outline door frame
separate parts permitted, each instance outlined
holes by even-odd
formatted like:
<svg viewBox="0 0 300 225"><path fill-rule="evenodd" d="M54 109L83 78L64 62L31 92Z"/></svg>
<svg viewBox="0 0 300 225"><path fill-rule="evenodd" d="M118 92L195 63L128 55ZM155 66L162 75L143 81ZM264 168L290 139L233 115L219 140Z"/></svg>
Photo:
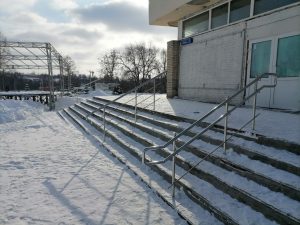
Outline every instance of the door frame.
<svg viewBox="0 0 300 225"><path fill-rule="evenodd" d="M249 40L249 48L247 54L248 54L247 59L248 57L246 76L246 85L255 79L257 77L250 77L252 58L252 52L253 44L262 42L269 41L271 42L270 51L270 60L269 65L268 72L273 72L273 63L275 54L274 53L274 37L267 37L269 38L264 38ZM271 89L264 89L266 90L262 90L262 92L258 94L258 103L257 101L258 106L267 107L271 107L272 96L272 92ZM274 78L272 77L263 77L258 83L258 88L262 85L267 85L272 84ZM254 87L254 85L246 90L246 96L248 96L249 92L253 91ZM261 98L263 94L265 98L269 98L264 100L268 102L268 104L266 105L260 102L263 100ZM251 102L252 100L250 99L247 104L252 104Z"/></svg>
<svg viewBox="0 0 300 225"><path fill-rule="evenodd" d="M252 54L252 48L253 44L258 43L265 41L271 41L270 62L269 68L269 72L274 73L276 73L277 69L277 59L278 47L279 39L300 35L299 31L295 32L292 32L280 35L272 36L269 37L250 40L247 41L249 42L247 54L248 61L247 59L246 78L246 84L247 84L253 80L255 78L250 78ZM276 87L278 92L279 91L281 90L278 90L278 84L275 88L269 89L269 104L262 107L266 107L273 108L275 105L276 100L275 97ZM280 86L280 83L286 82L290 81L291 82L297 81L295 82L300 82L300 77L298 76L294 76L296 77L279 77L277 78L277 82ZM272 78L262 78L262 80L258 82L261 84L272 84L274 81L274 77L270 77ZM247 89L245 95L246 96L247 96L249 91ZM251 104L251 102L250 102L246 104Z"/></svg>

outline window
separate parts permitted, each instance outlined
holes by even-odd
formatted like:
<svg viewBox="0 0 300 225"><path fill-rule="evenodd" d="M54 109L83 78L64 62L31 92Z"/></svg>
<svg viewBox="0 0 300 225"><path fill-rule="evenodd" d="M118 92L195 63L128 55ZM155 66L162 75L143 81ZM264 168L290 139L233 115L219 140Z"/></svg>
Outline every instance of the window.
<svg viewBox="0 0 300 225"><path fill-rule="evenodd" d="M207 12L202 14L201 14L191 19L187 20L183 22L183 36L185 37L208 30L209 20L209 13Z"/></svg>
<svg viewBox="0 0 300 225"><path fill-rule="evenodd" d="M300 2L300 0L231 0L230 3L229 16L228 12L229 3L224 4L212 9L210 15L208 11L187 20L183 21L183 27L182 31L183 35L183 38L206 31L210 28L213 29L225 25L229 22L230 23L244 19L250 17L250 10L252 3L254 4L253 15L256 15L262 13L284 6L295 3ZM209 20L210 22L211 23L209 27Z"/></svg>
<svg viewBox="0 0 300 225"><path fill-rule="evenodd" d="M255 0L254 11L254 15L255 15L268 11L284 6L290 4L297 2L299 2L300 0Z"/></svg>
<svg viewBox="0 0 300 225"><path fill-rule="evenodd" d="M230 9L230 23L233 22L246 18L250 16L250 8L251 0L235 0L231 2Z"/></svg>
<svg viewBox="0 0 300 225"><path fill-rule="evenodd" d="M272 41L271 40L269 41L265 41L257 43L253 43L252 46L251 62L250 73L250 78L253 78L264 73L269 72L270 63L271 49L271 45Z"/></svg>
<svg viewBox="0 0 300 225"><path fill-rule="evenodd" d="M277 54L276 69L276 73L277 73L279 77L291 77L300 76L300 35L295 35L297 36L293 36L282 38L281 37L278 41Z"/></svg>
<svg viewBox="0 0 300 225"><path fill-rule="evenodd" d="M212 29L223 25L227 24L228 12L228 4L224 4L212 10L211 27Z"/></svg>

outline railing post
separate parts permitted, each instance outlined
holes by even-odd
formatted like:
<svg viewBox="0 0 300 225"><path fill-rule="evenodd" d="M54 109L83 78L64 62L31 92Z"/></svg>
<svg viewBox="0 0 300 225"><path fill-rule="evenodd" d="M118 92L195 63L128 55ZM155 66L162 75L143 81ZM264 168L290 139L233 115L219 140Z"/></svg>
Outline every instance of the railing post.
<svg viewBox="0 0 300 225"><path fill-rule="evenodd" d="M106 132L106 118L105 120L106 112L106 107L104 107L103 110L103 142L105 142Z"/></svg>
<svg viewBox="0 0 300 225"><path fill-rule="evenodd" d="M137 88L135 91L135 124L137 121Z"/></svg>
<svg viewBox="0 0 300 225"><path fill-rule="evenodd" d="M176 156L175 154L172 158L172 196L174 199L175 195L175 171L176 163L175 165ZM176 150L176 140L174 140L173 143L173 152L177 151ZM174 131L174 137L176 137L176 133Z"/></svg>
<svg viewBox="0 0 300 225"><path fill-rule="evenodd" d="M155 97L156 93L156 79L152 80L154 81L154 90L153 88L154 97L153 102L154 100L153 105L153 111L155 111L156 98L155 100L156 96Z"/></svg>
<svg viewBox="0 0 300 225"><path fill-rule="evenodd" d="M255 130L255 126L256 120L255 122L256 113L257 97L257 88L258 82L256 82L254 86L254 91L255 93L253 103L253 115L252 128L253 132Z"/></svg>
<svg viewBox="0 0 300 225"><path fill-rule="evenodd" d="M143 151L142 164L145 164L145 159L146 155L145 150Z"/></svg>
<svg viewBox="0 0 300 225"><path fill-rule="evenodd" d="M225 107L225 112L226 116L225 116L224 131L224 142L223 147L226 155L226 153L227 135L227 131L228 117L227 112L228 114L228 107L229 103L227 101ZM228 97L227 98L228 100Z"/></svg>

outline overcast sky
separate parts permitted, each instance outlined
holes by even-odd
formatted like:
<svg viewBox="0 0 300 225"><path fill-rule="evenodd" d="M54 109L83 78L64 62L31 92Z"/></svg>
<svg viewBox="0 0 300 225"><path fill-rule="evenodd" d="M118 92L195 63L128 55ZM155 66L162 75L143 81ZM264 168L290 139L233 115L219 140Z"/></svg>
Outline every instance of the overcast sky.
<svg viewBox="0 0 300 225"><path fill-rule="evenodd" d="M19 41L28 41L49 42L63 55L70 55L76 63L77 68L80 73L88 74L89 70L98 71L97 57L110 48L120 48L128 43L149 42L159 47L166 47L166 42L176 38L177 29L173 28L153 26L148 25L148 0L0 0L0 30L8 40Z"/></svg>

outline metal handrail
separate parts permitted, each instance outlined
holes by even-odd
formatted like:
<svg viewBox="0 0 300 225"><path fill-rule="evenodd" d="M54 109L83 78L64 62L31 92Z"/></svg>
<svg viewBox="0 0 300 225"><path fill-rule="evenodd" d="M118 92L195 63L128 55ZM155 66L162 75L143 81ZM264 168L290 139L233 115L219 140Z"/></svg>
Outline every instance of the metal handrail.
<svg viewBox="0 0 300 225"><path fill-rule="evenodd" d="M234 134L232 134L211 151L209 152L194 165L188 169L185 173L180 176L179 178L175 179L175 174L172 183L168 188L168 189L173 186L173 194L174 192L175 183L179 182L179 181L194 169L201 163L204 161L221 147L227 142L234 137ZM237 132L242 131L242 129L246 127L248 125L260 115L260 113L256 115L255 116L255 117L246 122L246 123L237 130Z"/></svg>
<svg viewBox="0 0 300 225"><path fill-rule="evenodd" d="M97 82L103 79L104 78L101 78L97 79L88 83L82 85L78 87L74 87L70 90L71 92L75 90L77 88L84 88L91 85L92 84Z"/></svg>
<svg viewBox="0 0 300 225"><path fill-rule="evenodd" d="M267 88L274 88L277 84L277 75L274 73L264 73L256 78L251 82L231 96L222 102L198 120L196 121L187 128L168 141L164 145L158 146L154 146L145 148L143 152L143 156L142 161L146 164L160 164L164 163L172 157L178 154L184 148L210 129L217 123L228 116L230 114L237 108L239 107L255 95L254 106L254 112L255 114L256 102L256 96L262 89ZM146 156L146 152L150 150L157 150L165 148L174 142L182 136L209 116L211 115L217 110L226 105L227 106L230 101L237 96L242 93L248 88L253 85L255 83L255 91L249 95L245 98L238 104L229 110L226 110L226 113L222 115L199 133L192 138L166 157L162 160L158 161L152 161L146 162L145 158ZM275 76L274 84L268 85L264 85L257 89L257 82L262 78L268 77L271 76ZM226 132L224 129L224 133Z"/></svg>
<svg viewBox="0 0 300 225"><path fill-rule="evenodd" d="M99 79L94 80L90 82L80 86L81 87L89 86L94 83L99 82L97 81L103 80L103 78L99 78Z"/></svg>
<svg viewBox="0 0 300 225"><path fill-rule="evenodd" d="M110 101L104 105L99 107L86 115L85 119L88 120L88 117L92 115L101 110L103 115L102 117L103 125L102 123L103 135L103 142L105 142L107 128L106 127L106 108L110 105L116 102L116 101L133 92L135 93L135 108L134 112L135 118L135 123L137 120L137 100L138 96L137 94L138 90L151 82L153 82L153 86L154 102L154 110L155 108L155 96L156 86L156 82L155 82L157 78L162 77L166 74L166 71L164 71L156 76L144 82L132 89L121 95L115 99Z"/></svg>
<svg viewBox="0 0 300 225"><path fill-rule="evenodd" d="M93 114L102 109L107 107L107 106L112 104L119 100L120 99L133 92L135 92L142 87L148 84L154 80L160 77L161 77L166 74L166 71L163 72L148 80L135 87L132 89L121 95L115 99L110 101L103 106L100 107L90 113L86 116L86 119Z"/></svg>
<svg viewBox="0 0 300 225"><path fill-rule="evenodd" d="M145 109L152 104L156 104L154 103L157 102L160 98L156 99L155 100L144 107L140 107L141 109ZM137 106L148 100L148 99L153 96L150 96L146 98L141 100L142 101L137 102L136 106ZM117 116L118 116L125 112L127 112L131 109L129 108L124 110L123 110L120 112L114 115ZM125 105L127 104L136 98L134 97L132 98L127 101L122 104L126 104ZM154 90L154 87L152 87L146 90L147 91ZM161 84L160 82L160 84L156 84L156 87ZM102 109L99 109L99 113L101 110ZM105 106L101 107L104 108L104 107ZM106 128L107 130L109 129L107 128ZM137 97L139 97L138 95Z"/></svg>

